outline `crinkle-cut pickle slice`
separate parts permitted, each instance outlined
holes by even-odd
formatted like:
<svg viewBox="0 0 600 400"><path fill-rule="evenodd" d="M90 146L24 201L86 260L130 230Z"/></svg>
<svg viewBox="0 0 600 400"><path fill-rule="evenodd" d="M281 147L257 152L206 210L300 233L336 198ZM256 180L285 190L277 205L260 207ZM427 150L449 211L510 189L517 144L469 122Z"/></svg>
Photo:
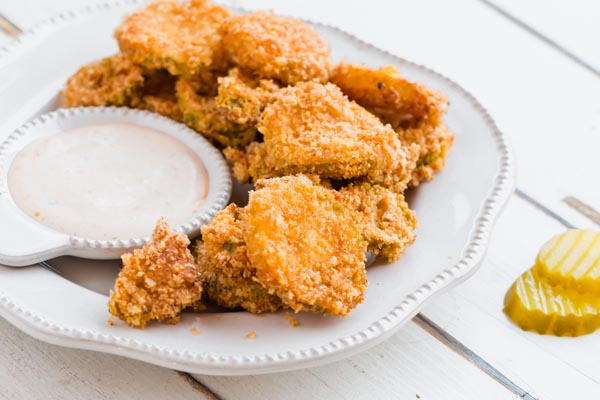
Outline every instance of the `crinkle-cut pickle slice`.
<svg viewBox="0 0 600 400"><path fill-rule="evenodd" d="M504 300L504 311L509 318L524 330L537 332L541 334L549 334L557 336L579 336L593 332L600 327L599 301L595 296L583 294L557 286L553 286L536 274L536 266L526 272L517 279L507 293Z"/></svg>
<svg viewBox="0 0 600 400"><path fill-rule="evenodd" d="M542 247L538 255L535 268L540 277L546 278L551 285L572 288L580 293L589 293L600 296L600 232L589 230L569 230L564 233L554 237Z"/></svg>

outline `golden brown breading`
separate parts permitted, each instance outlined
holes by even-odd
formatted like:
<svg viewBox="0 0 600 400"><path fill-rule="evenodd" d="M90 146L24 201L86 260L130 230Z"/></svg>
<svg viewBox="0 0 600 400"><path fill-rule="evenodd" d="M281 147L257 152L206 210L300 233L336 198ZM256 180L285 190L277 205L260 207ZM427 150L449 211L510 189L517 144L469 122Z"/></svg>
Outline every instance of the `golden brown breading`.
<svg viewBox="0 0 600 400"><path fill-rule="evenodd" d="M115 55L91 63L79 69L74 75L70 77L63 92L66 107L93 106L126 106L137 100L144 80L142 73L142 69L120 55Z"/></svg>
<svg viewBox="0 0 600 400"><path fill-rule="evenodd" d="M376 115L385 123L389 123L398 133L403 145L419 145L419 158L409 186L417 186L421 181L431 179L435 173L445 165L446 155L453 142L454 137L442 120L449 103L443 95L426 87L403 78L395 67L389 66L376 69L360 65L340 63L332 72L331 81L338 85L347 96L360 104Z"/></svg>
<svg viewBox="0 0 600 400"><path fill-rule="evenodd" d="M225 151L233 165L237 179L251 177L255 180L264 177L289 175L297 173L316 174L323 178L342 179L365 177L375 182L390 186L399 191L404 190L417 158L411 149L404 148L392 129L382 124L377 118L355 103L348 100L336 86L331 84L324 85L314 82L306 82L277 91L274 102L268 104L259 119L258 129L264 135L264 142L251 144L244 155L239 152Z"/></svg>
<svg viewBox="0 0 600 400"><path fill-rule="evenodd" d="M376 114L386 123L390 123L394 129L416 127L420 126L425 122L432 125L438 125L447 108L447 101L443 95L424 86L410 81L402 77L399 70L392 66L387 66L379 68L372 68L362 65L341 63L332 70L331 81L338 86L348 97Z"/></svg>
<svg viewBox="0 0 600 400"><path fill-rule="evenodd" d="M397 261L404 252L406 248L414 242L415 238L414 230L417 226L417 220L413 211L409 209L403 195L395 193L388 189L378 185L372 185L368 183L351 184L341 189L339 193L340 201L350 210L354 212L356 216L355 221L360 225L363 235L368 243L368 251L386 257L389 262Z"/></svg>
<svg viewBox="0 0 600 400"><path fill-rule="evenodd" d="M115 37L123 54L130 58L136 63L150 69L165 69L174 75L193 76L204 73L208 70L219 69L223 67L223 56L221 52L221 40L218 29L230 13L227 9L213 4L207 0L191 0L184 2L180 2L173 0L160 0L149 4L127 16L115 32Z"/></svg>
<svg viewBox="0 0 600 400"><path fill-rule="evenodd" d="M170 74L165 70L157 70L153 71L148 71L144 73L144 83L140 100L133 105L138 108L158 113L179 122L184 119L179 107L175 90L175 85L177 78Z"/></svg>
<svg viewBox="0 0 600 400"><path fill-rule="evenodd" d="M446 125L442 124L435 127L427 126L420 128L398 130L399 137L403 143L411 143L417 145L419 149L419 158L415 168L412 173L412 177L409 186L414 187L418 186L421 182L431 180L436 172L442 169L445 165L448 152L454 141L455 136L451 133Z"/></svg>
<svg viewBox="0 0 600 400"><path fill-rule="evenodd" d="M142 248L122 256L123 266L115 283L114 291L110 291L109 311L132 327L144 328L149 321L154 320L174 323L179 321L179 315L181 311L199 300L202 292L201 284L198 278L198 272L191 253L188 248L190 242L186 235L181 233L169 232L167 222L162 219L157 222L151 241Z"/></svg>
<svg viewBox="0 0 600 400"><path fill-rule="evenodd" d="M193 129L220 145L225 146L245 146L255 138L256 134L256 128L245 124L238 124L227 119L219 110L214 97L204 96L198 94L196 90L196 86L195 82L181 77L176 84L176 90L179 107L183 115L183 122Z"/></svg>
<svg viewBox="0 0 600 400"><path fill-rule="evenodd" d="M248 69L264 78L276 79L286 84L294 84L301 81L317 80L323 83L328 80L330 64L328 44L309 26L304 22L291 18L278 16L270 12L259 11L254 13L231 17L222 26L220 30L223 36L223 45L232 61L243 68Z"/></svg>
<svg viewBox="0 0 600 400"><path fill-rule="evenodd" d="M202 236L202 241L198 241L196 247L196 259L204 289L205 295L212 301L223 307L232 308L241 307L251 312L256 313L275 311L281 307L281 300L255 281L256 270L251 266L247 256L247 248L245 238L245 232L244 209L240 209L236 205L232 204L218 213L210 222L201 228Z"/></svg>
<svg viewBox="0 0 600 400"><path fill-rule="evenodd" d="M247 222L246 242L248 259L256 270L256 279L265 287L271 289L281 298L283 303L296 311L308 310L346 317L362 300L367 285L364 258L367 245L353 219L353 214L335 198L335 191L322 187L304 175L297 175L258 181L256 191L250 193L249 203L246 208Z"/></svg>
<svg viewBox="0 0 600 400"><path fill-rule="evenodd" d="M273 100L274 94L281 88L273 80L267 79L259 79L242 72L237 68L229 70L228 76L219 78L218 94L216 100L216 104L227 119L238 124L246 124L255 126L261 113L267 104Z"/></svg>

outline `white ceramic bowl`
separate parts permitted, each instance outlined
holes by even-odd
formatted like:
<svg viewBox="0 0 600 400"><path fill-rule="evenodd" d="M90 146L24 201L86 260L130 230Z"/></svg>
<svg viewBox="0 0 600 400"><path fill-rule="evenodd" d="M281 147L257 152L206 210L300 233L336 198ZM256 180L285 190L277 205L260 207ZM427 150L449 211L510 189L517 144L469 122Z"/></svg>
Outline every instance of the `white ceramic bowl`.
<svg viewBox="0 0 600 400"><path fill-rule="evenodd" d="M133 248L141 246L150 240L150 236L123 239L101 240L73 236L54 230L24 213L15 203L11 196L7 182L8 173L11 163L20 150L36 139L52 135L82 126L104 123L119 122L127 122L161 131L177 139L194 151L203 163L206 169L208 178L208 195L197 215L190 215L188 222L173 228L190 236L198 235L200 227L211 219L217 211L225 207L231 195L231 178L229 168L221 153L203 137L184 125L154 113L120 107L86 107L80 108L60 109L34 119L13 132L0 146L0 219L2 227L0 231L0 264L15 266L23 266L63 255L71 255L85 258L100 259L109 259L116 258Z"/></svg>

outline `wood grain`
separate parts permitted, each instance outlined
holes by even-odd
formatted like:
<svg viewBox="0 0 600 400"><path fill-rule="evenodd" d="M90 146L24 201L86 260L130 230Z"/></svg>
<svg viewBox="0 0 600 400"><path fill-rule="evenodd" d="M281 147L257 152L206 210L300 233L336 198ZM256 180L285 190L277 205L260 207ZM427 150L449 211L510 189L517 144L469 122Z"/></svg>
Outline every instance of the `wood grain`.
<svg viewBox="0 0 600 400"><path fill-rule="evenodd" d="M69 349L47 344L36 340L19 331L4 320L0 318L0 399L88 399L92 400L121 399L204 399L213 400L214 398L186 383L176 372L129 359L89 351Z"/></svg>
<svg viewBox="0 0 600 400"><path fill-rule="evenodd" d="M600 332L577 338L560 338L521 331L502 312L504 294L516 278L533 264L538 250L544 242L565 229L560 223L549 218L543 213L517 197L513 197L494 232L486 261L478 273L457 288L436 298L421 312L433 320L458 340L466 345L531 395L541 399L563 399L567 398L588 399L600 399L600 371L597 367L597 355L600 350Z"/></svg>
<svg viewBox="0 0 600 400"><path fill-rule="evenodd" d="M598 51L598 39L600 35L600 26L597 22L600 18L600 3L596 1L582 0L573 0L566 2L559 0L530 0L526 1L512 0L486 0L488 1L520 21L527 26L543 35L560 47L571 54L580 61L588 65L590 69L596 70L600 77L600 51Z"/></svg>
<svg viewBox="0 0 600 400"><path fill-rule="evenodd" d="M203 383L225 399L261 400L266 398L281 399L418 399L510 399L519 397L509 391L423 330L412 322L397 334L379 346L351 358L325 366L287 373L242 377L221 377L197 376Z"/></svg>

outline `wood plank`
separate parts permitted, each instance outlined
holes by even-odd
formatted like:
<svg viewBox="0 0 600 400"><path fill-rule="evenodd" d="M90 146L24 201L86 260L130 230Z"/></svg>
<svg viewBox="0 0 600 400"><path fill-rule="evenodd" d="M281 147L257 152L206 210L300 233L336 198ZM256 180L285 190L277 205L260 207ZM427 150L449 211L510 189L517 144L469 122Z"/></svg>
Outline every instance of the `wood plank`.
<svg viewBox="0 0 600 400"><path fill-rule="evenodd" d="M473 365L438 341L412 322L400 332L382 344L370 350L348 359L324 366L298 371L276 374L242 377L224 377L196 376L199 380L223 398L232 399L262 400L266 398L281 399L305 399L316 398L339 399L479 399L509 399L517 397Z"/></svg>
<svg viewBox="0 0 600 400"><path fill-rule="evenodd" d="M600 3L596 1L582 0L573 0L566 2L559 0L531 0L527 1L509 0L486 0L523 23L535 30L594 69L600 72L600 51L598 51L598 39L600 35L600 26L598 22L600 18Z"/></svg>
<svg viewBox="0 0 600 400"><path fill-rule="evenodd" d="M4 320L0 318L0 399L70 399L83 398L92 400L117 398L126 399L213 399L214 397L188 384L174 371L120 357L88 351L63 348L38 341L19 331Z"/></svg>
<svg viewBox="0 0 600 400"><path fill-rule="evenodd" d="M597 366L597 355L600 351L600 332L577 338L559 338L520 331L502 312L504 294L518 276L533 264L537 252L541 245L552 236L563 231L564 227L517 197L513 197L504 214L496 226L486 260L479 272L463 284L449 292L433 300L422 313L491 364L515 383L535 397L549 400L553 399L576 398L583 399L600 398L600 371Z"/></svg>

